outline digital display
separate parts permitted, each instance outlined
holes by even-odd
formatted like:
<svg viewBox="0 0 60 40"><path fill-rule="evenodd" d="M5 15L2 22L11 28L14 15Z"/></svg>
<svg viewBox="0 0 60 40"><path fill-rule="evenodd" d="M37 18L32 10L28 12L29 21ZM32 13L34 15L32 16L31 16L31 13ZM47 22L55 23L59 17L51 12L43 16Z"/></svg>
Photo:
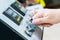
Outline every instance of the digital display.
<svg viewBox="0 0 60 40"><path fill-rule="evenodd" d="M19 6L18 2L15 2L15 6L18 7L19 7Z"/></svg>
<svg viewBox="0 0 60 40"><path fill-rule="evenodd" d="M18 2L14 2L11 6L13 8L17 11L22 15L25 16L25 13L26 11L23 6L21 6Z"/></svg>
<svg viewBox="0 0 60 40"><path fill-rule="evenodd" d="M14 22L19 25L22 19L22 17L17 13L10 8L8 8L3 14L5 15L9 18Z"/></svg>
<svg viewBox="0 0 60 40"><path fill-rule="evenodd" d="M12 16L14 19L17 18L18 15L14 12L13 12Z"/></svg>
<svg viewBox="0 0 60 40"><path fill-rule="evenodd" d="M11 16L13 12L11 9L8 9L6 12L7 14Z"/></svg>

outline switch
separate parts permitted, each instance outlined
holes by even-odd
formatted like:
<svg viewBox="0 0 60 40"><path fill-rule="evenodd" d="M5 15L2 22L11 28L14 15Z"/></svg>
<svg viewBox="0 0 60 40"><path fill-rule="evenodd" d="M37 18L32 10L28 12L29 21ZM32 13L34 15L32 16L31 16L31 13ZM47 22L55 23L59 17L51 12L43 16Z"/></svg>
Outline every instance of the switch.
<svg viewBox="0 0 60 40"><path fill-rule="evenodd" d="M29 36L31 37L33 33L34 31L35 33L36 25L31 23L30 23L29 22L26 30L25 33Z"/></svg>

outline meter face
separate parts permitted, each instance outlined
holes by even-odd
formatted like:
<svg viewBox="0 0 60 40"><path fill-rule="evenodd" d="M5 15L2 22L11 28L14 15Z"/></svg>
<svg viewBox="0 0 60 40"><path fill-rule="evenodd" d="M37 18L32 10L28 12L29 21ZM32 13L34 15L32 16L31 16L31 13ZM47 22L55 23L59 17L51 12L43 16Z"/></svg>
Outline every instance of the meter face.
<svg viewBox="0 0 60 40"><path fill-rule="evenodd" d="M22 17L17 13L10 8L8 8L3 14L5 15L9 18L14 22L19 25L22 19Z"/></svg>

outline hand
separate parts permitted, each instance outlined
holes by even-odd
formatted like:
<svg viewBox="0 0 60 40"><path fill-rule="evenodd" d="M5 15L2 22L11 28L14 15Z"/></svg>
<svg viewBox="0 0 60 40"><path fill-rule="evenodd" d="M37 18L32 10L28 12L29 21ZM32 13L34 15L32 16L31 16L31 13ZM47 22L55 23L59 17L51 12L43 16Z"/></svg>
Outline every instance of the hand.
<svg viewBox="0 0 60 40"><path fill-rule="evenodd" d="M44 9L43 11L39 13L40 12L35 12L35 14L34 14L32 23L36 24L37 25L50 26L52 25L60 22L60 9Z"/></svg>

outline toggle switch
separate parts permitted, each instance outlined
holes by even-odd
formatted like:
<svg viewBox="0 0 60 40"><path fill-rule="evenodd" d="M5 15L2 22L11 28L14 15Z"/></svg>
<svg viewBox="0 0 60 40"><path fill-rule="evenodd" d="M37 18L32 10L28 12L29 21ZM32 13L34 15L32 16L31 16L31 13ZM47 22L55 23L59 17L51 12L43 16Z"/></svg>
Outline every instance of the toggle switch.
<svg viewBox="0 0 60 40"><path fill-rule="evenodd" d="M31 37L33 33L34 31L35 33L36 25L31 23L30 23L29 22L26 30L25 33L29 36Z"/></svg>

